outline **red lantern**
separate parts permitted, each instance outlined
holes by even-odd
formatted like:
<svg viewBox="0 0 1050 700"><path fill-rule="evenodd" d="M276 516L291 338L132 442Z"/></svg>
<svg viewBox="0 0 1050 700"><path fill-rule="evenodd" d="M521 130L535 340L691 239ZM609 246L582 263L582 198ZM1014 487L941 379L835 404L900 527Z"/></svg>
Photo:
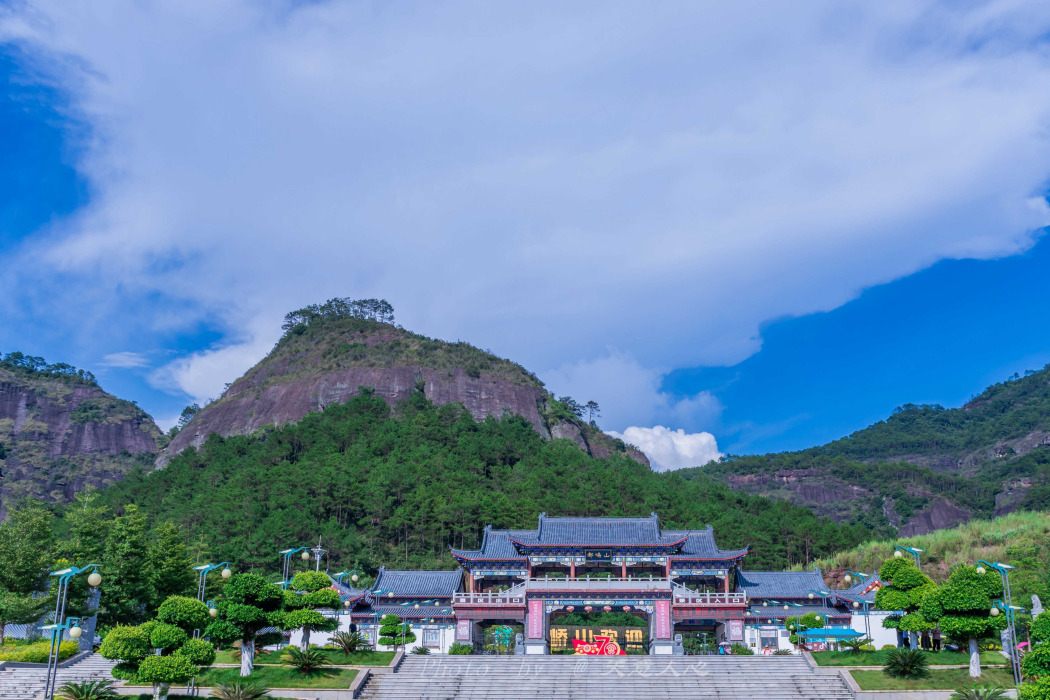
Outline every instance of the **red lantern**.
<svg viewBox="0 0 1050 700"><path fill-rule="evenodd" d="M606 612L611 612L612 608L611 606L607 605L603 607L603 610Z"/></svg>
<svg viewBox="0 0 1050 700"><path fill-rule="evenodd" d="M569 612L573 612L575 608L571 605L566 607L566 611Z"/></svg>
<svg viewBox="0 0 1050 700"><path fill-rule="evenodd" d="M592 606L588 606L585 606L584 610L587 612L591 612L593 610Z"/></svg>
<svg viewBox="0 0 1050 700"><path fill-rule="evenodd" d="M623 607L624 612L629 612L632 606L626 605Z"/></svg>

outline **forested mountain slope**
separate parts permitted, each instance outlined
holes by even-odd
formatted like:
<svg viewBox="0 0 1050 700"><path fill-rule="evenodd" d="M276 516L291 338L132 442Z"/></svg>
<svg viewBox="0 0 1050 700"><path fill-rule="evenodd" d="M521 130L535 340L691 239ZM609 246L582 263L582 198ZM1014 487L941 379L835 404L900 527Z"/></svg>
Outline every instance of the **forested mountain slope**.
<svg viewBox="0 0 1050 700"><path fill-rule="evenodd" d="M42 358L11 352L0 359L0 473L3 477L0 488L0 520L15 500L26 497L51 501L66 501L87 485L102 486L121 478L134 464L150 464L162 435L152 419L132 402L121 400L103 391L92 374L65 364L49 364Z"/></svg>
<svg viewBox="0 0 1050 700"><path fill-rule="evenodd" d="M788 499L841 521L860 520L882 534L917 534L952 526L973 517L987 517L1019 510L1050 509L1050 370L1044 368L994 385L959 409L906 404L885 420L826 445L802 451L756 456L730 456L705 468L705 473L743 491Z"/></svg>
<svg viewBox="0 0 1050 700"><path fill-rule="evenodd" d="M568 439L545 440L526 418L512 415L478 421L458 404L435 405L418 386L392 410L385 398L366 388L345 403L331 404L293 424L245 435L208 437L199 450L185 450L160 471L138 471L103 492L104 499L117 506L135 502L154 519L177 522L188 539L206 538L216 558L238 562L238 569L276 566L278 549L315 542L319 534L340 566L374 569L381 563L393 568L455 566L446 547L477 547L484 527L513 528L534 526L536 515L660 515L666 527L701 527L712 523L721 547L753 546L747 562L754 568L782 568L855 545L871 536L866 527L841 526L790 504L737 493L699 474L689 481L674 473L657 473L619 453L599 460L582 452Z"/></svg>
<svg viewBox="0 0 1050 700"><path fill-rule="evenodd" d="M582 409L569 398L557 399L547 391L536 376L519 365L462 342L449 343L413 333L393 324L393 308L383 300L334 299L287 314L282 338L264 359L229 386L219 399L202 409L175 437L159 461L160 465L189 446L199 446L212 432L224 436L247 434L266 425L283 425L296 422L309 413L348 400L364 385L392 404L419 391L436 404L460 403L478 420L507 413L521 415L544 437L569 437L586 453L601 457L619 451L648 466L644 454L606 435L584 419Z"/></svg>

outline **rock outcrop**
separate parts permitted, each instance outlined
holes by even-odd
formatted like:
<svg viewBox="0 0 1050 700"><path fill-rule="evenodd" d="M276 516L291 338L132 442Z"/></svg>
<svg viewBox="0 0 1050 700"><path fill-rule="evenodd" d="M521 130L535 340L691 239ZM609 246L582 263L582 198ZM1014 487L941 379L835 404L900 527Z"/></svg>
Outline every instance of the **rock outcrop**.
<svg viewBox="0 0 1050 700"><path fill-rule="evenodd" d="M617 441L579 420L552 412L552 397L536 377L519 365L463 343L448 343L419 336L390 324L354 319L342 319L316 324L285 335L268 356L229 386L220 398L202 409L173 439L156 464L162 468L172 456L189 447L198 447L213 433L224 436L248 434L268 425L279 426L299 421L307 414L346 401L366 386L393 405L419 391L435 404L460 403L478 420L512 414L524 416L543 437L572 439L587 454L605 458L618 451L648 466L648 460L639 450Z"/></svg>
<svg viewBox="0 0 1050 700"><path fill-rule="evenodd" d="M0 517L17 498L30 497L52 501L67 500L86 486L103 486L121 478L136 461L135 455L152 455L157 452L161 433L150 417L132 403L112 396L93 383L68 378L38 377L0 368L0 471L4 477L0 489Z"/></svg>

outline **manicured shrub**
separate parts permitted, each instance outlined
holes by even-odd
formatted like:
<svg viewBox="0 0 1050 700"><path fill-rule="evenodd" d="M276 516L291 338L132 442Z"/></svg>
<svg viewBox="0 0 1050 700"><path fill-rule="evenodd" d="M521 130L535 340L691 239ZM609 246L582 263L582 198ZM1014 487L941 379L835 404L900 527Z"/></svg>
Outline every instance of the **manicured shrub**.
<svg viewBox="0 0 1050 700"><path fill-rule="evenodd" d="M962 688L958 689L950 696L950 700L1003 700L1008 697L1003 689L975 685L968 688Z"/></svg>
<svg viewBox="0 0 1050 700"><path fill-rule="evenodd" d="M412 649L411 654L416 655L430 655L431 653L430 648L419 646L421 647L416 647Z"/></svg>
<svg viewBox="0 0 1050 700"><path fill-rule="evenodd" d="M194 664L200 666L204 666L211 665L215 659L215 647L208 641L201 639L189 639L174 653L184 656Z"/></svg>
<svg viewBox="0 0 1050 700"><path fill-rule="evenodd" d="M47 640L34 642L27 644L14 645L5 643L0 649L0 661L5 661L25 663L46 663L49 657L51 641ZM62 641L59 647L59 660L65 660L79 652L79 643L72 641Z"/></svg>
<svg viewBox="0 0 1050 700"><path fill-rule="evenodd" d="M184 596L170 596L159 606L156 619L161 622L176 626L188 632L198 629L204 629L211 620L207 604L196 599Z"/></svg>
<svg viewBox="0 0 1050 700"><path fill-rule="evenodd" d="M1020 688L1018 696L1019 700L1050 700L1050 677L1043 677L1023 684Z"/></svg>
<svg viewBox="0 0 1050 700"><path fill-rule="evenodd" d="M1022 669L1024 677L1039 677L1050 678L1050 644L1046 643L1042 643L1034 646L1035 647L1022 658Z"/></svg>
<svg viewBox="0 0 1050 700"><path fill-rule="evenodd" d="M472 655L474 651L473 645L456 642L451 645L448 653L451 655Z"/></svg>
<svg viewBox="0 0 1050 700"><path fill-rule="evenodd" d="M753 655L755 654L754 650L747 646L742 644L732 644L731 649L731 653L734 655Z"/></svg>
<svg viewBox="0 0 1050 700"><path fill-rule="evenodd" d="M189 636L185 630L170 624L158 622L154 624L150 632L150 646L156 649L161 649L167 652L171 651L179 647L189 639Z"/></svg>

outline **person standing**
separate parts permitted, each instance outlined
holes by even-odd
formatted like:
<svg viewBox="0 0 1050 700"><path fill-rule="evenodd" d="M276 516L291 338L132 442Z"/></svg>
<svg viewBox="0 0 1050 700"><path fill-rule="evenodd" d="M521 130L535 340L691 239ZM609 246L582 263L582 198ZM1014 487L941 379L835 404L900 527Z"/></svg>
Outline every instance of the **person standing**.
<svg viewBox="0 0 1050 700"><path fill-rule="evenodd" d="M931 636L932 636L933 651L937 652L941 650L941 632L938 625L934 629Z"/></svg>

